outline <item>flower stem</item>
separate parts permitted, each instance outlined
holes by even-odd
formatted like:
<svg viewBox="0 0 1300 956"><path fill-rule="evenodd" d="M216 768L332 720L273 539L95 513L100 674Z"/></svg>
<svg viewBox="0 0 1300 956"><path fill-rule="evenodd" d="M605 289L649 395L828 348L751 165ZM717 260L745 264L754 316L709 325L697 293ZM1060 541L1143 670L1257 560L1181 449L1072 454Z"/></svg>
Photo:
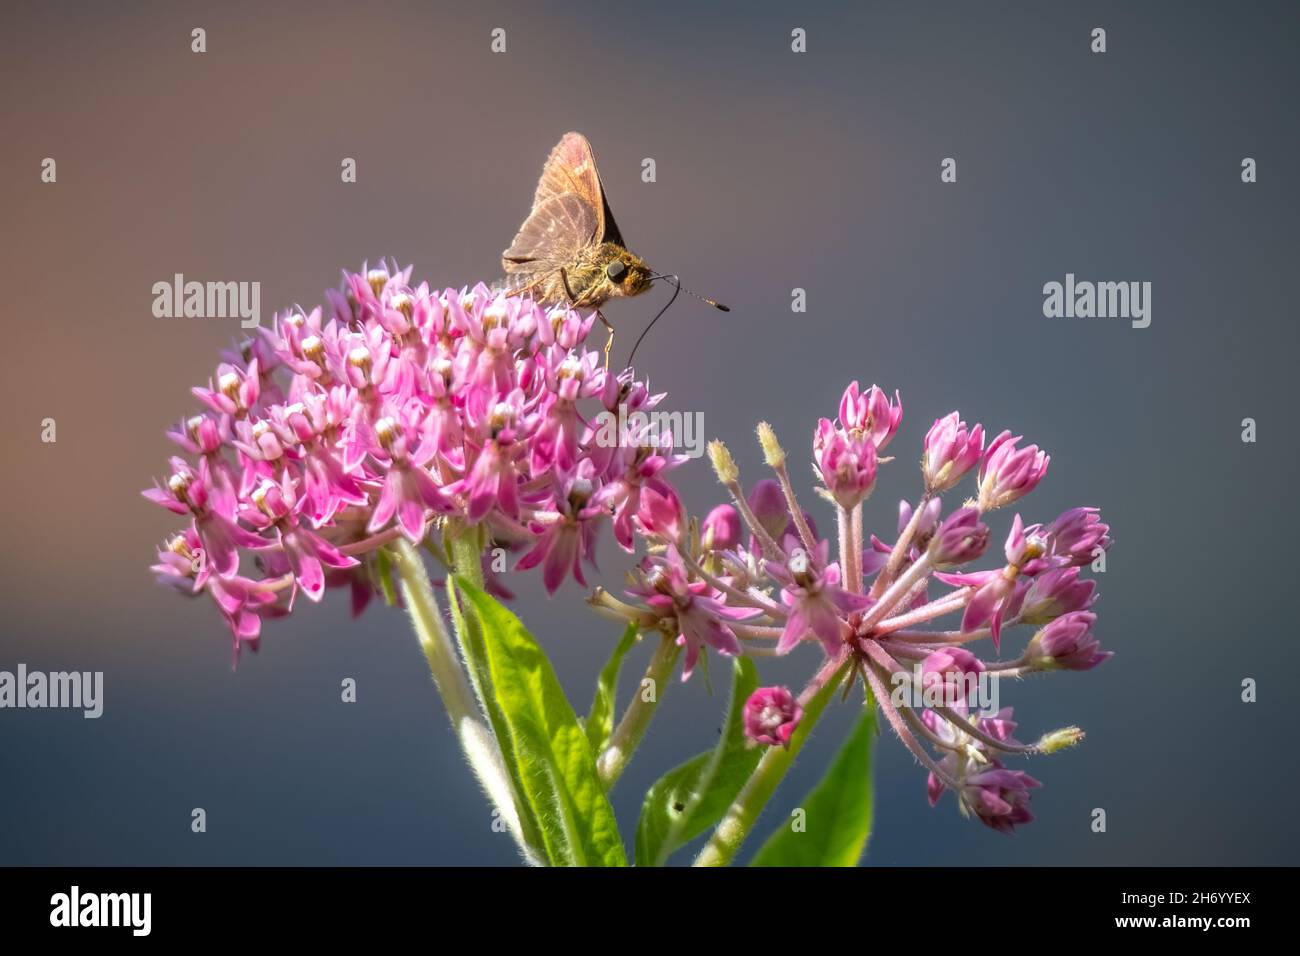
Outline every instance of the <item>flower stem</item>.
<svg viewBox="0 0 1300 956"><path fill-rule="evenodd" d="M535 855L523 839L510 783L499 748L490 729L476 706L473 694L458 660L453 643L444 625L421 557L407 540L400 539L391 547L404 600L414 629L454 730L480 785L515 837L526 859L535 862Z"/></svg>
<svg viewBox="0 0 1300 956"><path fill-rule="evenodd" d="M844 587L853 594L862 594L863 584L861 569L861 504L859 503L851 512L842 506L838 507L838 533L841 569Z"/></svg>
<svg viewBox="0 0 1300 956"><path fill-rule="evenodd" d="M847 669L847 661L841 657L827 660L810 685L800 696L800 702L805 708L804 716L788 747L771 746L763 756L709 840L693 862L693 866L702 867L726 866L731 862L765 806L794 760L814 725L824 711L830 694L820 696L820 706L813 706L813 701L823 689L832 691Z"/></svg>
<svg viewBox="0 0 1300 956"><path fill-rule="evenodd" d="M673 668L681 649L674 638L664 636L651 658L644 676L607 746L597 761L597 772L603 786L608 791L618 779L647 730L663 691L668 686ZM646 681L650 681L651 696L648 701L645 695Z"/></svg>
<svg viewBox="0 0 1300 956"><path fill-rule="evenodd" d="M870 607L862 618L861 627L864 629L872 627L882 619L896 605L906 598L913 588L918 584L930 573L931 567L928 555L923 554L879 596L877 603Z"/></svg>
<svg viewBox="0 0 1300 956"><path fill-rule="evenodd" d="M805 548L810 552L816 551L817 541L813 534L802 509L799 505L784 460L773 467L786 500L790 514Z"/></svg>
<svg viewBox="0 0 1300 956"><path fill-rule="evenodd" d="M837 506L836 512L837 516L837 546L839 562L843 577L843 584L846 589L852 589L851 579L848 570L849 555L851 550L851 534L848 513L843 507Z"/></svg>
<svg viewBox="0 0 1300 956"><path fill-rule="evenodd" d="M781 547L763 527L751 509L737 480L725 484L742 519L759 543L762 555L770 560L783 560L784 552Z"/></svg>
<svg viewBox="0 0 1300 956"><path fill-rule="evenodd" d="M951 613L964 607L976 591L973 587L965 587L956 592L951 593L912 610L886 619L875 625L874 632L877 636L892 634L901 630ZM978 636L986 636L989 632L986 628L985 633ZM961 632L948 632L955 635Z"/></svg>
<svg viewBox="0 0 1300 956"><path fill-rule="evenodd" d="M886 719L904 744L923 765L955 793L960 793L960 787L951 775L937 764L907 727L907 722L895 707L890 697L889 688L884 684L881 674L891 672L895 669L879 662L873 657L862 670ZM919 720L906 707L902 710L910 718Z"/></svg>
<svg viewBox="0 0 1300 956"><path fill-rule="evenodd" d="M756 592L742 592L718 577L710 573L684 551L679 553L686 567L712 587L728 595L737 603L759 608L773 618L783 619L788 616L787 611L764 596Z"/></svg>
<svg viewBox="0 0 1300 956"><path fill-rule="evenodd" d="M473 614L465 614L459 589L450 586L448 600L452 610L456 639L482 712L492 717L493 702L489 695L489 684L487 654L477 617ZM454 573L480 590L484 587L481 559L481 547L478 527L448 526L444 531L443 539L449 552L448 559Z"/></svg>
<svg viewBox="0 0 1300 956"><path fill-rule="evenodd" d="M886 565L880 571L873 586L872 596L878 598L891 583L909 549L927 506L933 496L931 492L926 491L913 511L909 521L900 534L887 559Z"/></svg>

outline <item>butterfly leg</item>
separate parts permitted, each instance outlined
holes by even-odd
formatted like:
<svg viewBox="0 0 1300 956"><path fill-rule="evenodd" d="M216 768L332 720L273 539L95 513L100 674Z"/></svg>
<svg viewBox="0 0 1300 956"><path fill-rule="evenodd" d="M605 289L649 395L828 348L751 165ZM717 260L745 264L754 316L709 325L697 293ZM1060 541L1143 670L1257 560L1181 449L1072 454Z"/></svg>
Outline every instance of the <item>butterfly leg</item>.
<svg viewBox="0 0 1300 956"><path fill-rule="evenodd" d="M598 308L595 314L605 326L609 333L607 341L604 347L604 362L605 372L609 371L610 354L614 340L614 329Z"/></svg>
<svg viewBox="0 0 1300 956"><path fill-rule="evenodd" d="M611 352L614 339L614 331L613 327L604 316L598 307L595 314L610 333L604 348L604 369L608 372ZM576 308L578 304L568 281L567 270L561 266L560 275L570 307Z"/></svg>

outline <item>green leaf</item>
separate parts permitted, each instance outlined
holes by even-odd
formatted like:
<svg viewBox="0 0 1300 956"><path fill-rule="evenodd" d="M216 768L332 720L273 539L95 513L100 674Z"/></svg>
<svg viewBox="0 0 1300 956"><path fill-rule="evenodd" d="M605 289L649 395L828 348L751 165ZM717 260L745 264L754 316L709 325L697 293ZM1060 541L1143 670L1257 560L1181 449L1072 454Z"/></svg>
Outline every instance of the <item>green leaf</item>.
<svg viewBox="0 0 1300 956"><path fill-rule="evenodd" d="M614 814L600 783L589 744L543 650L514 614L462 577L455 583L478 618L486 657L490 691L498 707L503 725L497 732L503 755L519 786L531 818L537 822L546 857L552 865L621 866L627 865Z"/></svg>
<svg viewBox="0 0 1300 956"><path fill-rule="evenodd" d="M456 586L455 576L447 576L448 601L457 640L474 688L476 696L488 719L495 738L499 741L507 739L510 731L504 712L492 690L482 623L472 607L468 607L468 614L461 608L465 603L465 596ZM523 781L518 764L506 758L505 765L525 841L532 847L541 847L541 828L531 805L525 798Z"/></svg>
<svg viewBox="0 0 1300 956"><path fill-rule="evenodd" d="M613 653L599 675L596 690L589 713L584 723L585 730L594 757L598 757L607 745L613 732L617 684L624 658L637 641L638 629L635 623L629 624Z"/></svg>
<svg viewBox="0 0 1300 956"><path fill-rule="evenodd" d="M636 835L635 857L637 866L662 866L671 854L721 819L762 756L761 748L749 747L743 731L743 707L758 683L756 670L750 658L736 657L734 663L731 697L721 739L713 751L702 753L665 774L648 791L643 804Z"/></svg>
<svg viewBox="0 0 1300 956"><path fill-rule="evenodd" d="M872 824L872 748L875 737L874 708L868 705L824 777L799 805L804 812L805 829L797 832L789 821L776 830L751 861L751 866L812 867L830 866L849 867L857 865L867 844Z"/></svg>

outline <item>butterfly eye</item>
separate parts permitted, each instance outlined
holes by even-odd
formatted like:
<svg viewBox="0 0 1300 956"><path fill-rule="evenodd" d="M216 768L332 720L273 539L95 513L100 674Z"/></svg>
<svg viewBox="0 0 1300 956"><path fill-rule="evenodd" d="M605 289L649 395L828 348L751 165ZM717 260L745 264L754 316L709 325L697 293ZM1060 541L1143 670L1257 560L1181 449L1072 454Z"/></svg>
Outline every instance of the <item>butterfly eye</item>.
<svg viewBox="0 0 1300 956"><path fill-rule="evenodd" d="M610 280L614 282L621 282L628 272L626 264L620 260L616 260L608 265L606 269L607 275Z"/></svg>

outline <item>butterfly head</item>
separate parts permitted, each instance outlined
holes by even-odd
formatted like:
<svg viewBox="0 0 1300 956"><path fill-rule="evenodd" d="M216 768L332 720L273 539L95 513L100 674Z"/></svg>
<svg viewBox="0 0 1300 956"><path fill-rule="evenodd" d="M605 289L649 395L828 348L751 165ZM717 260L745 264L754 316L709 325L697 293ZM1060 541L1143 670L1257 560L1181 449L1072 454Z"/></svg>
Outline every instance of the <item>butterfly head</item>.
<svg viewBox="0 0 1300 956"><path fill-rule="evenodd" d="M653 273L644 260L620 246L606 242L602 277L611 297L629 297L639 295L648 290L651 285Z"/></svg>

